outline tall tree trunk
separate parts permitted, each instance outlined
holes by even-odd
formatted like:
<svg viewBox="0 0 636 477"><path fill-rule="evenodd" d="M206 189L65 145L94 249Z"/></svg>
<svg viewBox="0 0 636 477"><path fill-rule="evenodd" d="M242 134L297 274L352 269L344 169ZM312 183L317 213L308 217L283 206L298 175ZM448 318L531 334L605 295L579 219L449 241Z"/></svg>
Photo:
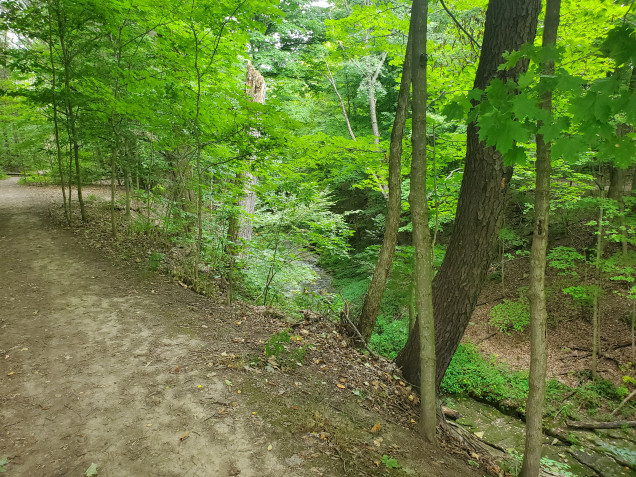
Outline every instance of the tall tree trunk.
<svg viewBox="0 0 636 477"><path fill-rule="evenodd" d="M471 123L468 127L466 160L453 234L442 265L433 282L437 366L436 381L439 385L467 326L475 306L489 267L497 240L503 213L503 206L512 171L504 167L501 155L479 140L477 124ZM540 4L540 0L490 0L487 12L483 44L474 86L483 90L495 76L504 80L509 78L516 79L520 73L527 69L527 62L522 61L511 70L498 70L504 52L517 50L525 43L534 41ZM419 349L419 335L417 323L405 346L396 359L406 378L415 385L420 382Z"/></svg>
<svg viewBox="0 0 636 477"><path fill-rule="evenodd" d="M255 210L256 197L255 188L257 181L257 177L249 171L237 174L236 182L243 187L243 195L237 200L237 209L242 211L242 218L236 212L230 217L228 229L228 244L226 251L230 258L229 262L228 285L227 300L228 304L232 303L234 286L233 279L237 255L239 254L238 245L239 240L250 242L253 230L251 216ZM246 92L253 102L264 104L266 96L266 84L262 75L248 62L246 78ZM254 130L249 133L255 137L260 137L260 131ZM252 156L251 161L257 159Z"/></svg>
<svg viewBox="0 0 636 477"><path fill-rule="evenodd" d="M604 209L602 205L599 208L597 236L597 242L595 264L595 287L593 291L593 317L592 321L593 327L593 335L592 352L591 369L592 379L595 380L598 378L598 358L601 351L600 346L600 297L602 290L600 281L601 275L601 260L603 252L603 227Z"/></svg>
<svg viewBox="0 0 636 477"><path fill-rule="evenodd" d="M374 329L394 256L400 222L401 208L401 162L403 134L408 112L411 76L411 35L409 31L406 52L392 132L389 150L389 159L388 198L384 237L369 288L365 297L358 323L358 328L364 340L368 342Z"/></svg>
<svg viewBox="0 0 636 477"><path fill-rule="evenodd" d="M531 253L529 297L530 305L530 334L531 356L529 380L529 391L527 401L525 449L521 473L523 477L539 477L543 434L542 423L547 365L547 317L545 287L545 275L550 203L551 156L550 150L551 144L545 142L543 135L537 134L536 139L536 175L534 232ZM555 48L560 16L560 8L561 0L547 0L542 43L544 48ZM548 91L542 94L540 107L551 114L552 110L552 92ZM548 61L542 67L542 76L554 75L554 61ZM541 128L543 124L540 120L537 128Z"/></svg>
<svg viewBox="0 0 636 477"><path fill-rule="evenodd" d="M76 185L81 217L82 221L86 221L87 219L82 192L81 170L79 156L79 144L76 126L76 115L74 107L68 97L71 91L70 80L71 56L66 44L65 37L65 25L61 9L58 4L57 15L60 47L63 61L65 94L67 95L66 104L66 109L70 144L71 144L76 176Z"/></svg>
<svg viewBox="0 0 636 477"><path fill-rule="evenodd" d="M54 132L57 160L58 168L60 177L64 212L67 223L71 226L71 216L66 201L66 193L61 150L59 130L58 107L56 89L56 81L57 77L53 52L53 39L51 6L49 3L48 8L49 38L49 55L51 64L52 82L52 102L53 110Z"/></svg>
<svg viewBox="0 0 636 477"><path fill-rule="evenodd" d="M427 170L426 132L427 84L427 56L426 52L428 0L414 0L411 14L412 46L412 79L413 93L412 106L413 112L412 125L412 155L410 201L413 229L413 244L415 248L415 282L417 311L419 318L421 390L420 431L426 441L432 443L436 442L436 423L437 419L435 373L436 366L432 285L433 272L432 265L432 255L426 182Z"/></svg>

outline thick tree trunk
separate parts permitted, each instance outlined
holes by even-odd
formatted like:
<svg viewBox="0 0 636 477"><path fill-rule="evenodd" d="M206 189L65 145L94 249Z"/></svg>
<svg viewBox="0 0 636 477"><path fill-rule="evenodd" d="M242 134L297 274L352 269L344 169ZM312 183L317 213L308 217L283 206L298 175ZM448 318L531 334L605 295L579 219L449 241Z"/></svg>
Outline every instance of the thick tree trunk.
<svg viewBox="0 0 636 477"><path fill-rule="evenodd" d="M409 201L412 215L413 233L413 244L415 248L415 282L417 311L419 319L421 387L420 431L427 442L432 443L436 442L436 428L437 418L435 372L436 368L434 326L432 281L433 277L431 237L429 226L429 217L426 180L427 174L426 128L427 102L427 56L426 52L428 0L413 0L411 26L412 34L412 76L413 94L412 107L413 108L411 186Z"/></svg>
<svg viewBox="0 0 636 477"><path fill-rule="evenodd" d="M391 134L391 140L389 150L389 176L388 180L389 188L384 237L370 285L364 300L358 324L359 330L364 340L368 342L375 326L387 280L394 256L400 222L401 208L401 162L403 134L408 112L411 76L411 37L409 33L395 117Z"/></svg>
<svg viewBox="0 0 636 477"><path fill-rule="evenodd" d="M545 383L547 368L547 317L545 287L545 277L550 201L551 156L549 143L545 143L543 135L536 135L536 175L534 232L531 253L529 298L530 302L530 334L531 356L526 421L526 441L521 476L526 477L539 477L542 446L542 422L545 393ZM560 15L561 0L547 0L543 37L543 48L555 48ZM552 109L552 94L549 90L541 96L541 108L551 113ZM554 62L550 61L542 66L542 75L554 75ZM543 124L539 122L539 129Z"/></svg>
<svg viewBox="0 0 636 477"><path fill-rule="evenodd" d="M503 213L503 206L512 171L504 167L502 157L492 148L479 141L477 124L471 123L468 127L466 164L458 204L453 234L442 265L433 283L437 366L436 381L439 385L468 324L487 272L497 240ZM502 79L514 78L527 69L527 63L521 62L511 70L498 70L504 52L518 50L520 46L535 39L540 0L491 0L487 11L483 44L474 86L483 90L495 76ZM396 359L405 376L411 383L418 384L420 380L419 351L419 331L416 323L405 347Z"/></svg>

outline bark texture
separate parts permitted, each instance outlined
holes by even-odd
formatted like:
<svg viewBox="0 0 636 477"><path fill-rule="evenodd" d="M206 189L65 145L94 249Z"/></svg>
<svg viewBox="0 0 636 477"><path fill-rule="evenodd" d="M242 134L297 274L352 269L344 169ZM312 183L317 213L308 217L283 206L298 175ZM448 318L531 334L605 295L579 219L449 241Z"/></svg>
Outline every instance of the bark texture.
<svg viewBox="0 0 636 477"><path fill-rule="evenodd" d="M537 135L536 140L537 153L536 158L535 218L533 239L531 251L529 299L530 303L530 334L531 356L529 382L529 391L527 402L525 449L521 473L523 477L539 477L542 446L542 420L545 395L545 384L547 368L547 317L545 287L545 275L549 219L550 197L551 160L550 143L545 143L543 135ZM560 17L560 8L561 0L547 0L543 34L543 48L555 47ZM542 95L540 108L552 112L552 93L548 91ZM542 75L548 76L554 74L554 62L548 62L542 66ZM538 125L539 129L543 124L539 121Z"/></svg>
<svg viewBox="0 0 636 477"><path fill-rule="evenodd" d="M409 33L397 105L390 142L389 153L388 201L383 242L378 257L370 285L364 300L358 324L359 330L365 342L368 342L375 326L390 269L393 261L399 228L401 211L401 163L403 134L408 111L410 93L411 73L411 33Z"/></svg>
<svg viewBox="0 0 636 477"><path fill-rule="evenodd" d="M427 175L426 127L427 115L427 56L426 52L428 0L413 0L411 26L412 34L412 81L413 91L412 146L411 187L409 199L412 216L413 232L413 244L415 248L415 272L416 306L420 321L419 325L420 345L420 367L422 371L421 387L420 431L427 442L432 443L436 441L437 410L436 406L434 317L433 312L432 279L433 278L430 229L428 224L429 220L426 179Z"/></svg>
<svg viewBox="0 0 636 477"><path fill-rule="evenodd" d="M477 124L471 123L468 127L466 163L457 209L454 231L443 263L433 283L437 366L436 379L438 387L469 322L488 269L496 243L503 214L503 207L512 171L504 168L502 157L492 148L479 141ZM497 71L504 52L517 50L522 44L534 40L540 6L540 0L491 0L487 11L483 44L474 86L483 89L496 77L503 79L517 78L519 74L527 69L527 63L521 62L511 70ZM420 377L419 354L419 333L417 323L404 348L396 360L408 381L419 385Z"/></svg>

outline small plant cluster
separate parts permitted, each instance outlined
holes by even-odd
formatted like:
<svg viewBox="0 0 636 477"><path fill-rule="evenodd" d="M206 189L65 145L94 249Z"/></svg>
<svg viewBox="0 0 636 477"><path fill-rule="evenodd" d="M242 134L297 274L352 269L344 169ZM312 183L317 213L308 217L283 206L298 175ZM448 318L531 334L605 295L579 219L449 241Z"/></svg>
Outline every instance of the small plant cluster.
<svg viewBox="0 0 636 477"><path fill-rule="evenodd" d="M500 303L494 306L491 310L489 324L500 331L509 335L513 332L522 332L530 321L530 311L528 299L523 297L517 300L509 300L505 299Z"/></svg>
<svg viewBox="0 0 636 477"><path fill-rule="evenodd" d="M267 358L274 358L277 364L293 368L302 364L307 351L312 345L304 345L298 348L291 349L290 344L292 340L290 333L292 330L288 328L279 333L272 335L267 341L264 346L264 353ZM300 337L293 337L297 339Z"/></svg>

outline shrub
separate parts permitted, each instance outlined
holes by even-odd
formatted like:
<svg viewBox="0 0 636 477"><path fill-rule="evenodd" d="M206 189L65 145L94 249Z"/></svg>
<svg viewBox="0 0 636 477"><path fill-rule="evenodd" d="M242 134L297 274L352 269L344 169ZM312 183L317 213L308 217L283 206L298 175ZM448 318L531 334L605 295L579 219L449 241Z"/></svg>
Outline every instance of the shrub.
<svg viewBox="0 0 636 477"><path fill-rule="evenodd" d="M512 332L522 332L530 321L530 313L529 302L525 297L518 300L512 301L504 299L504 301L493 307L490 313L490 317L489 324L508 335Z"/></svg>

